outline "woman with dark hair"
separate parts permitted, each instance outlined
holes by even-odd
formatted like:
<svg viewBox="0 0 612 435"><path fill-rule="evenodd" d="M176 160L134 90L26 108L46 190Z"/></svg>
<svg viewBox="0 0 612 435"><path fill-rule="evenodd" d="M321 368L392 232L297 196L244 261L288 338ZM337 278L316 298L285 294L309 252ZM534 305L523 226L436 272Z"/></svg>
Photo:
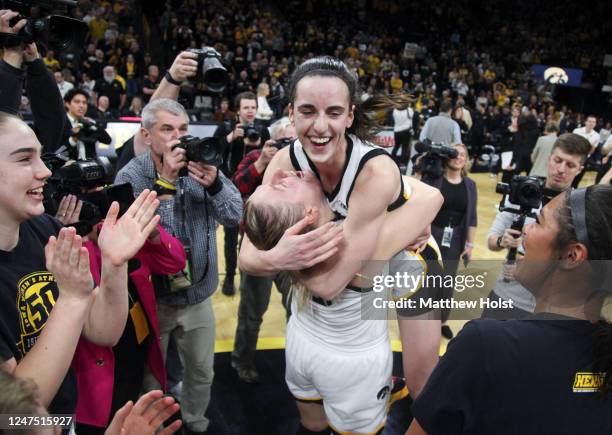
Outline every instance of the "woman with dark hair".
<svg viewBox="0 0 612 435"><path fill-rule="evenodd" d="M536 310L532 318L521 320L476 320L469 322L452 342L429 379L427 385L411 408L415 418L406 435L441 434L609 434L612 423L612 325L601 317L604 300L612 294L612 269L609 261L612 257L612 186L595 185L585 189L567 191L557 196L545 206L534 224L527 226L524 231L524 258L516 265L515 278L536 297Z"/></svg>
<svg viewBox="0 0 612 435"><path fill-rule="evenodd" d="M363 261L372 259L386 215L399 212L398 207L407 207L411 218L402 225L402 238L413 241L426 230L441 205L440 192L414 180L408 180L412 194L409 202L397 166L386 151L372 145L368 140L380 127L372 113L407 104L401 96L376 95L362 102L359 96L357 79L344 63L331 57L317 57L304 62L294 72L289 90L289 116L296 128L298 139L291 145L280 150L269 165L264 176L263 185L272 183L278 169L310 172L319 180L327 201L337 220L342 220L342 225L328 223L306 234L300 234L319 219L315 213L307 213L295 224L288 228L273 246L257 250L246 236L240 251L240 268L255 275L273 274L281 270L306 270L320 263L315 273L302 275L302 285L318 298L309 300L324 305L333 314L351 319L360 319L358 304L342 305L356 291L347 286L361 270ZM298 399L302 425L298 434L325 433L332 402L340 403L340 417L333 420L339 430L362 433L375 431L378 418L364 417L358 412L361 398L359 393L351 395L356 400L342 401L329 397L325 409L313 399L321 398L316 388L298 389L299 385L307 387L305 378L290 380L288 374L288 383L295 386L293 393ZM438 342L422 335L422 340L413 340L413 345L427 347L412 353L428 356L404 365L413 368L423 363L417 376L406 376L411 380L420 379L409 387L416 396L435 361L439 344L439 321L435 335ZM349 330L334 330L328 338L336 354L379 347L382 339L373 328L352 347ZM296 327L288 330L301 340L314 332L295 322ZM323 320L307 322L315 328L314 334L327 334ZM379 359L384 350L370 353L375 360L363 362L368 366ZM277 189L291 189L291 186L280 183ZM363 384L363 379L352 379L355 386ZM437 327L434 321L422 328ZM305 315L315 312L305 308ZM334 386L322 381L329 389ZM433 354L433 363L428 359Z"/></svg>
<svg viewBox="0 0 612 435"><path fill-rule="evenodd" d="M386 214L406 203L403 183L397 166L386 151L367 142L382 127L370 114L406 102L399 96L377 95L363 102L359 100L357 80L344 63L331 57L321 57L307 60L295 70L291 79L289 117L296 128L298 138L292 145L281 150L277 153L264 174L263 184L269 183L277 169L290 170L303 170L313 172L320 181L333 210L345 219L342 226L327 225L307 235L296 235L313 222L307 216L270 251L257 251L246 239L240 253L240 262L243 269L256 274L276 273L280 270L300 270L321 262L339 252L335 273L330 272L309 283L310 290L319 290L331 298L340 293L360 269L362 261L370 258L374 250L377 235ZM407 229L415 238L423 233L441 205L441 198L437 192L416 180L411 180L414 199L405 205L414 211L414 225Z"/></svg>

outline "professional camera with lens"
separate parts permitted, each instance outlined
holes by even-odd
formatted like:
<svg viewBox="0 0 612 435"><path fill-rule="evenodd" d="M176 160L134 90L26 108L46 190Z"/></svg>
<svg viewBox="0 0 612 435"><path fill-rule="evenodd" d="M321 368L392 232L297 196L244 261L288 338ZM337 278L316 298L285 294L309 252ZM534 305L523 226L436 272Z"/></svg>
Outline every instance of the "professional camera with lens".
<svg viewBox="0 0 612 435"><path fill-rule="evenodd" d="M277 148L279 150L291 144L294 141L291 139L286 138L275 141L275 142L273 146Z"/></svg>
<svg viewBox="0 0 612 435"><path fill-rule="evenodd" d="M415 144L415 148L418 153L425 153L421 159L420 167L417 169L421 171L423 182L430 184L442 177L444 173L444 163L446 160L456 158L458 154L457 150L442 143L435 143L428 140L423 141Z"/></svg>
<svg viewBox="0 0 612 435"><path fill-rule="evenodd" d="M229 75L226 69L221 62L221 56L213 47L206 47L201 49L190 49L187 51L197 54L198 69L196 77L200 79L208 88L211 92L222 92L229 80Z"/></svg>
<svg viewBox="0 0 612 435"><path fill-rule="evenodd" d="M505 211L515 214L510 229L522 232L526 217L536 218L534 210L540 209L543 197L543 183L539 178L527 176L515 175L512 179L510 184L502 183L498 183L496 187L496 192L503 195L499 207L499 211ZM513 247L509 249L506 259L508 263L512 264L516 259L518 249ZM506 206L506 198L512 204L520 208ZM508 281L505 277L503 281Z"/></svg>
<svg viewBox="0 0 612 435"><path fill-rule="evenodd" d="M70 194L77 196L83 203L78 223L74 224L79 235L87 235L96 224L105 217L112 202L117 201L120 207L119 215L123 214L133 202L134 198L132 187L128 184L116 185L111 185L114 177L114 167L106 157L76 161L66 165L67 159L64 146L55 153L49 153L42 156L42 160L53 173L44 188L44 205L46 213L53 215L57 213L62 198Z"/></svg>
<svg viewBox="0 0 612 435"><path fill-rule="evenodd" d="M218 167L221 165L223 160L220 152L220 148L218 138L214 137L204 138L200 138L189 135L179 138L180 142L172 148L183 148L186 152L186 157L188 161L199 162Z"/></svg>
<svg viewBox="0 0 612 435"><path fill-rule="evenodd" d="M76 135L79 140L90 143L93 142L100 142L106 144L110 144L112 140L110 136L106 131L106 130L99 125L95 121L85 118L81 118L78 123L75 127L79 127L79 131Z"/></svg>
<svg viewBox="0 0 612 435"><path fill-rule="evenodd" d="M89 29L86 23L80 20L61 15L51 15L39 18L40 10L51 10L61 7L65 9L69 6L76 6L78 2L70 0L5 0L0 3L1 9L10 9L21 13L8 23L12 27L24 18L28 21L17 35L5 33L1 34L0 43L3 47L14 47L24 43L31 43L35 42L59 52L67 50L80 51L82 48Z"/></svg>
<svg viewBox="0 0 612 435"><path fill-rule="evenodd" d="M527 210L536 209L540 207L542 200L542 182L539 178L535 177L517 175L513 177L510 184L502 183L498 183L496 187L496 192L505 196L507 195L510 203L517 205L522 209Z"/></svg>
<svg viewBox="0 0 612 435"><path fill-rule="evenodd" d="M254 124L250 123L251 124L243 124L242 127L243 128L245 137L249 139L251 142L255 142L260 139L261 135L261 128L258 126Z"/></svg>

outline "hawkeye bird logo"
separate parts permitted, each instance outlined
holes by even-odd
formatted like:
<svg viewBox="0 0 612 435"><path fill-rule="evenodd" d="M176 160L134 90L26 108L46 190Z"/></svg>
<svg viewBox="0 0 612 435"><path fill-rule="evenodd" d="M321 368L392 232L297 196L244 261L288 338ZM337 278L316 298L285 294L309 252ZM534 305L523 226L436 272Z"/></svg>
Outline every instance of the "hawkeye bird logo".
<svg viewBox="0 0 612 435"><path fill-rule="evenodd" d="M567 73L562 68L556 67L549 67L544 72L544 80L552 84L566 84L569 80Z"/></svg>

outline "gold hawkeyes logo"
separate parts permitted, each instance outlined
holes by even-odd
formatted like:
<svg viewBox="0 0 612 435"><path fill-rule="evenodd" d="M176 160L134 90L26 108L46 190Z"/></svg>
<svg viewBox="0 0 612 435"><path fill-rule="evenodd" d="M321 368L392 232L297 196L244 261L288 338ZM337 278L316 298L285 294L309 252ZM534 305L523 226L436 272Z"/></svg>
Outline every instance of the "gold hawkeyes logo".
<svg viewBox="0 0 612 435"><path fill-rule="evenodd" d="M561 68L557 67L548 67L544 72L544 80L552 84L564 84L568 82L569 78L565 70Z"/></svg>
<svg viewBox="0 0 612 435"><path fill-rule="evenodd" d="M33 346L36 342L38 336L42 330L57 299L58 292L53 275L47 271L41 271L29 274L21 279L18 283L17 308L19 312L20 324L20 334L21 338L17 345L23 357Z"/></svg>

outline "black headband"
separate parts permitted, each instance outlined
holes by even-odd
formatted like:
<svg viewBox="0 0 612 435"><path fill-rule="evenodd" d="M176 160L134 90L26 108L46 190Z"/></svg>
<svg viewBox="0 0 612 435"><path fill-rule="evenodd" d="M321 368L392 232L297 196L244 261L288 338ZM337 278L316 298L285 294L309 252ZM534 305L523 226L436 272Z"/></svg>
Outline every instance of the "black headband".
<svg viewBox="0 0 612 435"><path fill-rule="evenodd" d="M584 244L588 250L590 246L586 221L586 216L585 199L587 190L585 187L580 189L575 189L571 191L569 199L569 204L578 242Z"/></svg>

